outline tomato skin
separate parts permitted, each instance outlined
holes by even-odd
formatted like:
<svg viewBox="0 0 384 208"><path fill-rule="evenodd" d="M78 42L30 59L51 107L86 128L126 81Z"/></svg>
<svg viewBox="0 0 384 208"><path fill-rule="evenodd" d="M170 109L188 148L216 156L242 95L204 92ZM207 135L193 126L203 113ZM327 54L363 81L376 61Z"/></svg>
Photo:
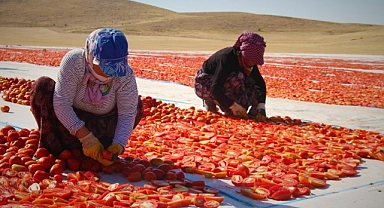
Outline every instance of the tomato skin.
<svg viewBox="0 0 384 208"><path fill-rule="evenodd" d="M55 163L57 164L53 164L50 169L50 175L53 176L57 174L62 174L64 171L64 167L62 165Z"/></svg>
<svg viewBox="0 0 384 208"><path fill-rule="evenodd" d="M245 176L241 175L245 178L248 177L250 173L249 168L246 166L242 164L239 164L236 169L238 170L236 171L243 172Z"/></svg>
<svg viewBox="0 0 384 208"><path fill-rule="evenodd" d="M42 170L38 170L33 174L33 178L38 181L41 181L45 179L49 179L49 174L46 172Z"/></svg>
<svg viewBox="0 0 384 208"><path fill-rule="evenodd" d="M277 191L272 194L271 197L276 200L287 200L291 199L291 195L290 191L286 189L282 189L282 190Z"/></svg>
<svg viewBox="0 0 384 208"><path fill-rule="evenodd" d="M130 182L137 182L141 180L142 179L142 175L141 172L137 171L135 172L133 172L128 175L128 177L127 177Z"/></svg>
<svg viewBox="0 0 384 208"><path fill-rule="evenodd" d="M1 131L4 136L8 136L9 129L10 130L16 130L13 126L8 125L4 126L2 129L1 127Z"/></svg>
<svg viewBox="0 0 384 208"><path fill-rule="evenodd" d="M59 154L58 158L64 160L62 161L66 161L72 154L72 152L70 150L66 149L65 149Z"/></svg>
<svg viewBox="0 0 384 208"><path fill-rule="evenodd" d="M38 170L40 170L44 171L44 167L40 164L36 164L38 163L34 164L30 164L28 167L29 172L33 174Z"/></svg>
<svg viewBox="0 0 384 208"><path fill-rule="evenodd" d="M67 168L73 171L77 171L79 168L80 167L80 163L79 159L78 159L72 154L73 155L69 157L66 162Z"/></svg>
<svg viewBox="0 0 384 208"><path fill-rule="evenodd" d="M59 183L61 183L63 180L63 175L61 174L55 174L53 177L54 181L55 180Z"/></svg>
<svg viewBox="0 0 384 208"><path fill-rule="evenodd" d="M47 156L51 153L45 148L41 147L37 149L35 154L36 158L41 159L39 158L45 157L49 157Z"/></svg>

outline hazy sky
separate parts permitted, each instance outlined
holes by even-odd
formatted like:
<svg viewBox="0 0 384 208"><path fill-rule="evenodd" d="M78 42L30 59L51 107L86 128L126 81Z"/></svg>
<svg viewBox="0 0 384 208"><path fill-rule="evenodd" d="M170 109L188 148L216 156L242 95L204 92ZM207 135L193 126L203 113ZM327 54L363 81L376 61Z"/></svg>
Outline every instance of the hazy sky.
<svg viewBox="0 0 384 208"><path fill-rule="evenodd" d="M177 12L204 12L227 11L235 11L251 13L303 18L308 19L334 22L345 23L358 23L384 25L384 0L133 0L135 1L163 8Z"/></svg>

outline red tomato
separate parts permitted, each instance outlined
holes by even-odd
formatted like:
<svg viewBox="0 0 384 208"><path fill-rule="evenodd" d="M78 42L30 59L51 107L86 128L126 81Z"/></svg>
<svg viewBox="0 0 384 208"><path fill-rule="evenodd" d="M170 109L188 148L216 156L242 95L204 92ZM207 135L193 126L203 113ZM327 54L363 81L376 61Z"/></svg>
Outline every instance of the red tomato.
<svg viewBox="0 0 384 208"><path fill-rule="evenodd" d="M149 181L156 180L156 174L152 171L147 171L146 173L145 171L144 178L145 180L151 182Z"/></svg>
<svg viewBox="0 0 384 208"><path fill-rule="evenodd" d="M311 177L309 177L308 180L312 186L319 188L324 187L327 185L325 180L322 180L317 178Z"/></svg>
<svg viewBox="0 0 384 208"><path fill-rule="evenodd" d="M76 171L78 170L80 166L80 162L79 159L78 159L74 156L70 156L67 160L67 167L69 170Z"/></svg>
<svg viewBox="0 0 384 208"><path fill-rule="evenodd" d="M136 172L132 172L132 173L128 175L128 180L131 182L137 182L141 180L142 178L141 172L137 171Z"/></svg>
<svg viewBox="0 0 384 208"><path fill-rule="evenodd" d="M106 166L102 165L101 168L102 172L106 174L110 174L114 173L114 169L115 170L113 166L111 164L110 166Z"/></svg>
<svg viewBox="0 0 384 208"><path fill-rule="evenodd" d="M54 164L54 160L53 162L52 159L47 156L42 156L44 157L40 157L37 161L37 163L42 165L44 168L44 170L49 171L53 164Z"/></svg>
<svg viewBox="0 0 384 208"><path fill-rule="evenodd" d="M243 177L240 175L232 175L231 180L232 183L236 186L241 186L243 182Z"/></svg>
<svg viewBox="0 0 384 208"><path fill-rule="evenodd" d="M151 183L155 186L160 187L164 187L169 186L169 183L165 181L161 180L152 180Z"/></svg>
<svg viewBox="0 0 384 208"><path fill-rule="evenodd" d="M63 175L61 174L56 174L53 176L54 180L55 180L59 183L61 183L63 180Z"/></svg>
<svg viewBox="0 0 384 208"><path fill-rule="evenodd" d="M16 164L23 165L21 158L17 155L12 155L9 159L9 164L11 165Z"/></svg>
<svg viewBox="0 0 384 208"><path fill-rule="evenodd" d="M286 178L282 179L282 185L286 187L296 187L298 183L298 181L292 178Z"/></svg>
<svg viewBox="0 0 384 208"><path fill-rule="evenodd" d="M108 160L112 160L113 156L113 153L108 150L103 150L102 154L104 159Z"/></svg>
<svg viewBox="0 0 384 208"><path fill-rule="evenodd" d="M32 174L30 172L26 171L19 171L18 173L18 177L22 179L23 178L31 178L32 176Z"/></svg>
<svg viewBox="0 0 384 208"><path fill-rule="evenodd" d="M5 126L2 128L1 127L1 132L4 136L8 136L9 129L10 130L15 130L15 128L13 126L7 125Z"/></svg>
<svg viewBox="0 0 384 208"><path fill-rule="evenodd" d="M249 193L249 197L253 199L260 200L266 199L270 194L269 190L265 188L259 187L257 187L254 191Z"/></svg>
<svg viewBox="0 0 384 208"><path fill-rule="evenodd" d="M341 169L341 172L346 176L351 177L356 175L357 173L357 171L356 170L352 168L347 168L345 167Z"/></svg>
<svg viewBox="0 0 384 208"><path fill-rule="evenodd" d="M28 167L29 172L33 174L38 170L40 170L44 171L44 167L40 164L34 163L36 164L30 164Z"/></svg>
<svg viewBox="0 0 384 208"><path fill-rule="evenodd" d="M177 178L177 177L176 173L172 171L168 171L165 176L166 180L176 180Z"/></svg>
<svg viewBox="0 0 384 208"><path fill-rule="evenodd" d="M12 141L16 141L19 137L19 135L17 131L15 130L11 130L13 129L9 130L7 137L7 141L11 143Z"/></svg>
<svg viewBox="0 0 384 208"><path fill-rule="evenodd" d="M172 166L168 164L164 163L164 164L159 165L157 168L163 171L165 172L163 173L166 173L171 170L172 170Z"/></svg>
<svg viewBox="0 0 384 208"><path fill-rule="evenodd" d="M237 167L237 170L244 173L245 175L245 177L243 175L244 178L247 177L249 176L250 172L248 167L243 164L239 164Z"/></svg>
<svg viewBox="0 0 384 208"><path fill-rule="evenodd" d="M73 192L69 189L61 188L50 188L48 189L44 189L43 191L43 195L44 193L45 197L50 198L57 197L63 199L69 199L71 197L72 193Z"/></svg>
<svg viewBox="0 0 384 208"><path fill-rule="evenodd" d="M8 105L4 105L2 106L1 107L1 111L5 113L9 112L10 108Z"/></svg>
<svg viewBox="0 0 384 208"><path fill-rule="evenodd" d="M70 150L66 149L65 149L59 154L58 158L64 160L62 161L66 161L72 154L72 152Z"/></svg>
<svg viewBox="0 0 384 208"><path fill-rule="evenodd" d="M248 187L254 187L256 180L255 178L251 177L246 177L248 178L244 178L242 184Z"/></svg>
<svg viewBox="0 0 384 208"><path fill-rule="evenodd" d="M216 208L220 206L220 203L214 200L209 200L205 202L204 205L205 208Z"/></svg>
<svg viewBox="0 0 384 208"><path fill-rule="evenodd" d="M100 179L100 175L96 172L91 171L87 171L84 173L84 177L88 180L95 181L99 181Z"/></svg>
<svg viewBox="0 0 384 208"><path fill-rule="evenodd" d="M277 191L274 193L273 193L271 197L276 200L287 200L291 199L291 195L290 191L286 189L282 189L282 190Z"/></svg>
<svg viewBox="0 0 384 208"><path fill-rule="evenodd" d="M50 153L46 148L41 147L37 149L35 154L36 158L39 158L37 159L44 157L48 157Z"/></svg>
<svg viewBox="0 0 384 208"><path fill-rule="evenodd" d="M206 202L206 201L205 197L201 195L197 195L194 199L194 205L197 207L203 207L205 202Z"/></svg>
<svg viewBox="0 0 384 208"><path fill-rule="evenodd" d="M102 200L104 204L104 205L111 206L113 205L113 203L116 199L116 194L115 194L111 192L107 194L102 198Z"/></svg>
<svg viewBox="0 0 384 208"><path fill-rule="evenodd" d="M2 171L2 175L5 176L9 177L7 178L16 177L18 173L17 171L12 169L13 168L6 168Z"/></svg>
<svg viewBox="0 0 384 208"><path fill-rule="evenodd" d="M49 179L49 174L46 172L42 170L38 170L33 174L33 178L38 181L41 181L45 179Z"/></svg>
<svg viewBox="0 0 384 208"><path fill-rule="evenodd" d="M51 167L49 172L51 176L57 175L58 174L62 174L64 171L64 167L62 165L55 163L57 164L53 164Z"/></svg>

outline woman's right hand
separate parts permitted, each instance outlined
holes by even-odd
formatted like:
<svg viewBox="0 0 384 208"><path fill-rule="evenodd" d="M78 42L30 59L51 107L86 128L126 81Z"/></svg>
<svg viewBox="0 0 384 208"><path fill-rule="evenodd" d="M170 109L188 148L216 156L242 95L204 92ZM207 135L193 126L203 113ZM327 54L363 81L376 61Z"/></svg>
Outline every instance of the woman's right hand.
<svg viewBox="0 0 384 208"><path fill-rule="evenodd" d="M102 145L96 137L90 132L89 134L79 139L82 144L82 147L84 155L85 155L92 158L92 159L96 160L100 163L105 166L108 166L113 164L113 161L108 160L104 159L102 153L104 149L103 145Z"/></svg>
<svg viewBox="0 0 384 208"><path fill-rule="evenodd" d="M234 104L229 107L232 111L233 115L240 118L248 119L248 116L246 111L245 108L235 102L234 103Z"/></svg>

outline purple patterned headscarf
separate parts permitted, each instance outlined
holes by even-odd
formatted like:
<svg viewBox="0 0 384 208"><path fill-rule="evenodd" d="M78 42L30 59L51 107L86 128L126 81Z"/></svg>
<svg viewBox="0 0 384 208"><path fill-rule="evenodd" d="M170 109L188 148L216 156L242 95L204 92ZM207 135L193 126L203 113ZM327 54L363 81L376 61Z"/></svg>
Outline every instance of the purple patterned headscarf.
<svg viewBox="0 0 384 208"><path fill-rule="evenodd" d="M247 30L245 30L238 38L236 42L233 46L234 49L240 50L244 58L258 65L263 65L264 63L264 55L266 44L263 37L257 34Z"/></svg>

